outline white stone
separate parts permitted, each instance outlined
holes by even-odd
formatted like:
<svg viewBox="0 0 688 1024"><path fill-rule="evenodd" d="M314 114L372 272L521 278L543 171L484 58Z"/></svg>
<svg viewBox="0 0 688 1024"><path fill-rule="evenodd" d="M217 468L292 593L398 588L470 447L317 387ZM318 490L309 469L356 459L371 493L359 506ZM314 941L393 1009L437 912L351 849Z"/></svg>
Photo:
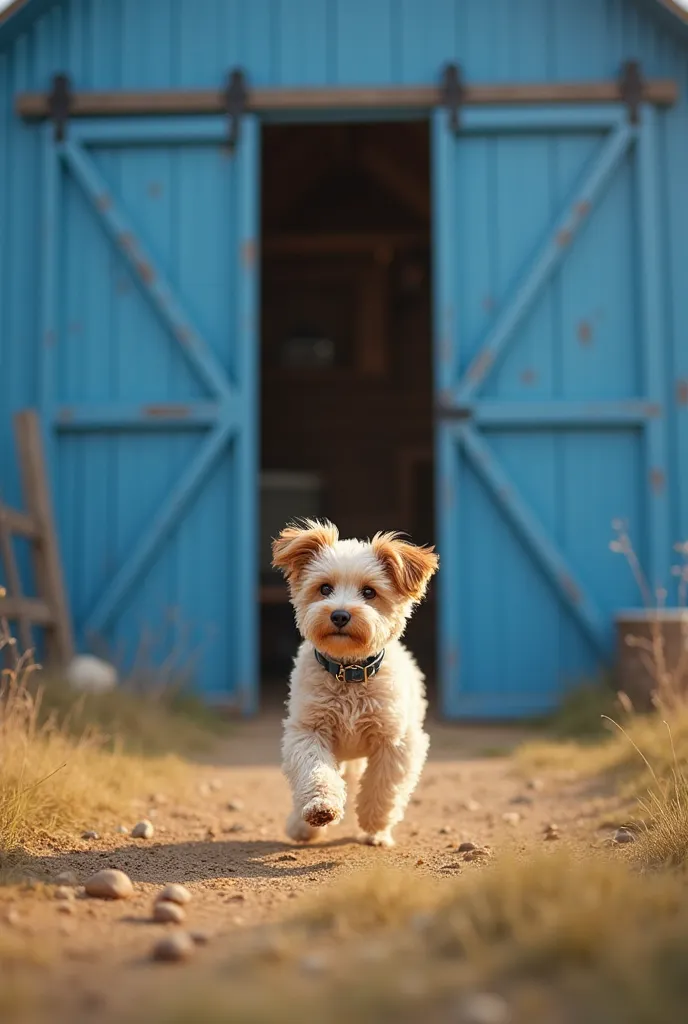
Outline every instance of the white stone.
<svg viewBox="0 0 688 1024"><path fill-rule="evenodd" d="M76 655L66 670L66 678L72 688L81 692L98 693L104 693L110 691L116 687L118 682L118 674L114 666L92 655Z"/></svg>

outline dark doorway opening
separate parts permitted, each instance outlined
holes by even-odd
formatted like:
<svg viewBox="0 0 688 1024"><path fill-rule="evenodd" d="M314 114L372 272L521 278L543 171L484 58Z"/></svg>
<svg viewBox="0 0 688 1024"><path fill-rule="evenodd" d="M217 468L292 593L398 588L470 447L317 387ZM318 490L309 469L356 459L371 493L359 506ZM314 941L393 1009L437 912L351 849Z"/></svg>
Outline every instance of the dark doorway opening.
<svg viewBox="0 0 688 1024"><path fill-rule="evenodd" d="M261 696L263 704L286 698L286 681L298 641L283 583L270 568L270 539L289 518L309 516L331 518L344 536L368 537L378 530L402 529L417 543L434 542L432 402L429 126L426 122L366 124L275 125L264 128L262 166L262 286L260 595L261 599ZM435 672L435 597L434 591L409 624L406 639L427 675L431 693Z"/></svg>

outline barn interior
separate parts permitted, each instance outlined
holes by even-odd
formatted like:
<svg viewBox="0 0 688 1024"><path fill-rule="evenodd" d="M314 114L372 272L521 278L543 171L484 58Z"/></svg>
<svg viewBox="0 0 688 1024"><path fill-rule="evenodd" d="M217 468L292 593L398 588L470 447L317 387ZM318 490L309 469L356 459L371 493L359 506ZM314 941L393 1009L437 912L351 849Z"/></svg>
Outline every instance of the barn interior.
<svg viewBox="0 0 688 1024"><path fill-rule="evenodd" d="M270 540L289 518L308 516L331 518L344 536L368 537L378 530L399 529L419 543L434 543L430 251L431 216L428 125L424 122L409 123L272 125L264 128L262 164L262 251L261 484L260 564L262 701L284 700L287 678L298 641L283 582L270 567ZM416 611L406 636L432 686L435 664L435 596L433 590L427 602Z"/></svg>

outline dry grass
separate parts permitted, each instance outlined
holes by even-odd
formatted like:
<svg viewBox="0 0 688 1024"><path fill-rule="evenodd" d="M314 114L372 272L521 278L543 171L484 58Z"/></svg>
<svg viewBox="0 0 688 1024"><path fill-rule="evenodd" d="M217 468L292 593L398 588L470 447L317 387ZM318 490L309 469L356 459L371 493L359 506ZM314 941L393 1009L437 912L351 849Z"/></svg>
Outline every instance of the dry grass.
<svg viewBox="0 0 688 1024"><path fill-rule="evenodd" d="M45 838L53 840L66 832L117 819L131 804L132 797L169 784L182 785L184 778L183 762L174 756L154 757L135 756L125 752L124 743L111 733L102 732L89 716L90 705L86 699L75 702L72 714L49 707L38 673L29 656L22 657L13 668L3 670L0 683L0 856L28 847ZM160 713L148 724L143 703L138 701L139 720L132 729L135 745L143 747L149 734L159 740L169 736L170 717ZM108 696L113 712L111 724L120 729L123 719L114 709L124 707L134 713L133 698ZM0 658L11 640L5 630L0 637ZM193 725L194 735L201 728ZM108 705L100 703L101 712Z"/></svg>
<svg viewBox="0 0 688 1024"><path fill-rule="evenodd" d="M673 873L639 879L617 860L572 861L557 851L551 855L499 864L455 882L418 888L417 878L378 873L321 894L319 911L312 907L295 922L227 960L203 985L203 993L176 990L169 1010L157 1013L147 1001L144 1018L167 1024L238 1022L249 1024L308 1019L313 1024L360 1022L475 1022L463 1009L476 992L500 994L509 1006L511 1024L543 1024L558 1020L573 1024L673 1024L684 1017L687 986L684 965L688 949L688 903L684 881Z"/></svg>

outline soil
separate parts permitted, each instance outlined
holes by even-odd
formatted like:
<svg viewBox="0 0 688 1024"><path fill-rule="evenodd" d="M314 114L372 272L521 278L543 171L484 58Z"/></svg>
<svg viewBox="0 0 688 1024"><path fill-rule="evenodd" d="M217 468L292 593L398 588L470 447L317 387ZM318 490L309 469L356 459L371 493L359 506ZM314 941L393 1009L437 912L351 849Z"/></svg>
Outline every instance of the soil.
<svg viewBox="0 0 688 1024"><path fill-rule="evenodd" d="M74 871L80 883L106 866L125 870L134 884L135 896L122 902L76 897L73 914L65 914L52 886L26 891L13 886L0 893L0 949L5 935L22 936L48 952L39 987L49 993L51 1021L97 1018L109 1007L123 1013L147 974L167 969L150 961L152 946L170 927L150 922L154 894L168 882L184 883L194 896L187 909L187 929L205 933L209 940L194 962L217 955L218 939L298 911L299 902L338 877L385 863L444 878L484 869L481 861L466 863L456 849L464 841L489 846L494 853L527 853L536 843L585 850L606 842L617 824L613 799L570 776L527 779L509 754L526 735L515 729L432 726L431 757L404 821L396 831L397 847L386 851L356 843L356 822L350 817L311 846L297 846L286 838L283 826L289 806L288 789L279 769L279 718L271 715L238 727L209 763L189 766L192 798L181 799L173 793L143 794L126 827L147 816L156 826L151 840L136 840L96 821L88 826L101 834L99 840L75 838L67 847L53 843L33 856L26 870L37 879L51 881L61 872ZM548 842L544 833L554 823L561 838Z"/></svg>

